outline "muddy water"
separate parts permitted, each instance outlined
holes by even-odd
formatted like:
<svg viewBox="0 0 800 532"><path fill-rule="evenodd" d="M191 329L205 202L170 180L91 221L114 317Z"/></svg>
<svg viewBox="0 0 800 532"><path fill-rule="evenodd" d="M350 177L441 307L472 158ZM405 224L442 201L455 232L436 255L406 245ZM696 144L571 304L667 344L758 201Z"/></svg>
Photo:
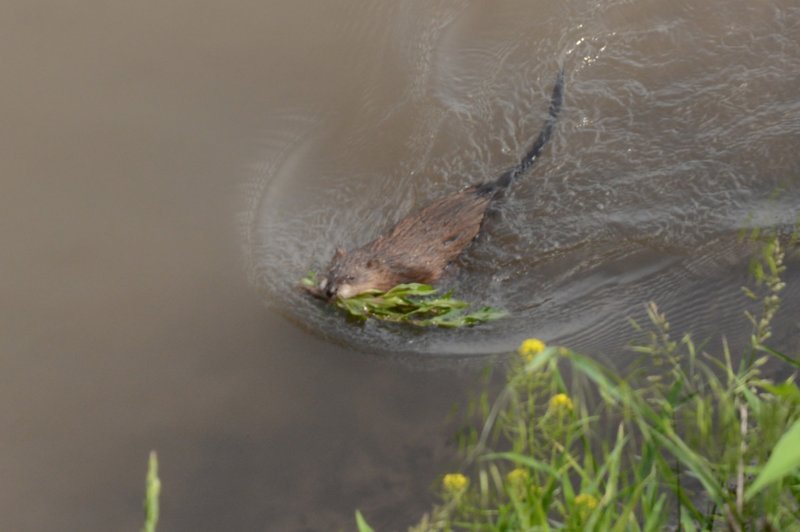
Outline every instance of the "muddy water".
<svg viewBox="0 0 800 532"><path fill-rule="evenodd" d="M0 530L133 530L139 526L142 475L147 450L158 448L162 461L164 530L327 530L351 527L353 508L360 507L380 530L403 529L426 507L434 474L453 464L451 427L441 424L453 403L463 401L490 352L503 351L530 334L572 345L615 363L626 362L627 316L641 317L643 301L656 300L673 318L675 329L740 341L746 336L738 287L745 282L748 247L737 240L739 229L751 225L788 230L798 217L800 158L796 148L800 127L800 10L791 1L739 2L492 2L317 3L183 2L114 6L95 1L72 6L11 0L0 6L0 51L5 71L0 89L1 263L0 290ZM363 244L413 208L438 196L495 176L516 161L539 131L557 68L567 71L566 101L556 134L536 166L499 207L456 271L443 283L465 298L508 308L510 319L470 331L422 333L371 324L357 328L294 290L296 281L310 269L322 267L335 247ZM776 336L785 348L798 351L800 285L795 262Z"/></svg>
<svg viewBox="0 0 800 532"><path fill-rule="evenodd" d="M353 347L429 354L478 354L507 349L529 334L533 323L540 336L569 337L575 346L602 350L615 344L628 325L620 319L651 298L668 310L692 308L688 321L704 332L704 325L726 326L737 320L740 277L730 277L749 252L736 239L745 224L790 226L798 216L797 157L793 154L798 131L797 71L800 49L795 39L798 11L787 4L677 6L664 2L595 5L575 2L531 10L522 3L491 9L465 4L394 13L392 28L403 27L403 35L386 34L364 54L389 54L396 62L348 62L353 91L331 108L317 113L286 112L278 117L282 136L264 148L270 166L261 170L260 189L245 226L252 276L274 303L292 308L285 314ZM353 247L369 240L414 207L469 184L491 179L516 162L539 132L547 107L549 90L559 66L567 71L565 106L555 138L537 166L515 189L486 225L483 236L463 258L459 272L444 283L466 298L507 308L513 317L481 329L420 335L381 326L349 327L334 313L326 313L293 290L293 281L310 269L322 269L336 246ZM708 300L734 312L695 319Z"/></svg>

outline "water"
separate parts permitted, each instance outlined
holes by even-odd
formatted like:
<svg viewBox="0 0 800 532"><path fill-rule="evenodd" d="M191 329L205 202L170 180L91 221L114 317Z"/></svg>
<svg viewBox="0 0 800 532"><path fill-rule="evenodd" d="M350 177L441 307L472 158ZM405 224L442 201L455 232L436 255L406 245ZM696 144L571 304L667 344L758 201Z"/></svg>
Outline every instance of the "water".
<svg viewBox="0 0 800 532"><path fill-rule="evenodd" d="M397 15L419 17L409 35L384 37L408 77L406 91L383 90L386 74L353 66L358 102L346 108L350 118L329 135L324 129L334 118L286 113L277 117L281 135L265 148L270 166L256 173L259 202L247 214L244 224L252 278L288 315L348 344L362 349L405 350L434 356L454 353L477 354L510 349L529 334L533 323L542 336L569 338L594 349L611 347L625 328L623 316L640 312L642 302L653 299L668 307L701 313L704 300L735 296L742 279L720 276L730 263L745 264L749 249L736 241L739 230L747 225L791 227L798 217L795 144L800 106L796 97L799 45L788 37L798 18L797 9L775 5L727 7L719 17L718 6L697 7L652 2L632 8L621 2L573 12L582 3L567 4L528 21L522 4L489 14L474 6L453 4L448 17L433 9ZM470 184L492 179L517 161L538 133L547 109L550 86L560 65L567 71L565 106L553 141L530 175L520 181L464 259L461 275L450 284L464 298L508 308L514 318L474 331L416 335L402 329L373 326L354 328L303 297L293 286L309 269L322 270L337 246L351 248L370 240L416 206ZM607 331L599 344L596 329ZM613 305L615 312L599 311Z"/></svg>
<svg viewBox="0 0 800 532"><path fill-rule="evenodd" d="M140 526L145 461L151 447L161 453L164 530L349 530L356 507L380 530L404 529L428 507L436 474L456 465L448 413L476 384L487 353L506 351L527 335L562 342L619 365L627 361L628 317L642 319L644 303L653 299L671 317L675 331L692 330L698 339L728 337L734 345L747 339L742 295L750 246L738 240L739 229L753 225L788 232L800 214L796 141L800 128L800 9L791 2L521 2L416 1L399 4L325 3L173 2L166 6L10 2L0 7L0 50L6 74L0 89L0 161L3 258L0 315L0 445L0 530L131 530ZM306 271L323 267L335 248L361 245L417 206L473 183L488 180L514 164L539 132L556 71L566 70L566 99L556 133L532 171L515 186L445 285L467 299L507 308L512 318L468 331L415 331L372 323L359 328L295 290ZM799 350L797 260L791 266L775 341L790 352Z"/></svg>

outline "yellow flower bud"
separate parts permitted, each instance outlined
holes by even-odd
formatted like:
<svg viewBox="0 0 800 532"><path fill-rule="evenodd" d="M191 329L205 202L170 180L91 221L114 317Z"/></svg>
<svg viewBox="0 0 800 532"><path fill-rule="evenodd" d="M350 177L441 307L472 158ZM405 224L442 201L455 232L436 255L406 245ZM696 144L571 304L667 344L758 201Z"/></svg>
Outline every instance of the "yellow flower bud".
<svg viewBox="0 0 800 532"><path fill-rule="evenodd" d="M526 483L529 481L530 475L527 469L521 468L516 468L507 474L507 479L510 484L514 485L518 485Z"/></svg>
<svg viewBox="0 0 800 532"><path fill-rule="evenodd" d="M444 476L442 482L445 491L452 493L459 493L465 490L469 484L469 479L464 475L460 473L449 473Z"/></svg>
<svg viewBox="0 0 800 532"><path fill-rule="evenodd" d="M574 407L573 403L569 396L563 393L555 394L550 400L549 405L550 410L561 411L572 411Z"/></svg>
<svg viewBox="0 0 800 532"><path fill-rule="evenodd" d="M595 497L589 494L580 494L575 497L574 502L577 507L582 515L585 516L598 506L598 501Z"/></svg>
<svg viewBox="0 0 800 532"><path fill-rule="evenodd" d="M523 341L518 348L518 354L525 360L529 362L538 354L542 352L546 348L546 344L542 341L536 338L530 338Z"/></svg>

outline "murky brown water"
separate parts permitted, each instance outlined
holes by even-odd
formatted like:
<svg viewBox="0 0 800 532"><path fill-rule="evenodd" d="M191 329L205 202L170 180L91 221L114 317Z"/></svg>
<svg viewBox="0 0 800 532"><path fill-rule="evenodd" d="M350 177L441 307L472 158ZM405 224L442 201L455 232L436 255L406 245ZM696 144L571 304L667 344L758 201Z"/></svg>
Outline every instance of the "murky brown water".
<svg viewBox="0 0 800 532"><path fill-rule="evenodd" d="M156 447L162 460L164 530L331 530L352 528L352 511L359 506L379 530L402 530L428 505L430 481L452 462L451 427L442 424L453 403L463 401L486 359L478 355L505 350L532 333L622 363L628 316L642 316L642 302L655 299L672 316L675 329L740 339L746 336L738 287L746 281L747 248L735 236L745 225L788 228L798 219L800 160L800 8L790 1L728 2L621 1L330 3L188 2L72 5L11 0L0 6L0 53L4 73L0 91L1 260L0 271L0 530L137 530L146 454ZM519 183L447 284L465 298L508 308L513 318L469 331L416 332L371 324L356 328L294 290L299 276L326 263L334 247L359 245L422 202L493 176L514 163L539 131L553 77L560 64L567 72L566 101L556 135L530 175ZM800 265L794 263L777 337L787 349L800 349Z"/></svg>

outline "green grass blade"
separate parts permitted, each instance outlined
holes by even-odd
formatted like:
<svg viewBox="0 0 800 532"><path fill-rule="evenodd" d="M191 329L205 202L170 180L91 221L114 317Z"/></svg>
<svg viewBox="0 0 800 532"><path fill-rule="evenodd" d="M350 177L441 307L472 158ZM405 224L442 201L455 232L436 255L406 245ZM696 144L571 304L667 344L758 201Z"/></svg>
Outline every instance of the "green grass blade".
<svg viewBox="0 0 800 532"><path fill-rule="evenodd" d="M759 347L768 353L780 359L790 365L796 368L800 368L800 360L795 359L768 346L762 345Z"/></svg>
<svg viewBox="0 0 800 532"><path fill-rule="evenodd" d="M688 447L685 442L676 435L672 434L665 434L657 430L652 430L651 434L659 443L688 468L691 473L701 482L704 488L715 503L722 505L724 501L724 497L720 482L714 477L713 473L703 458Z"/></svg>
<svg viewBox="0 0 800 532"><path fill-rule="evenodd" d="M374 532L374 531L367 522L359 510L356 510L355 515L356 523L358 528L358 532Z"/></svg>
<svg viewBox="0 0 800 532"><path fill-rule="evenodd" d="M480 458L483 460L491 460L502 459L511 461L517 464L526 466L531 469L541 471L558 480L560 474L558 470L546 463L540 461L530 456L512 452L500 452L498 453L487 453Z"/></svg>
<svg viewBox="0 0 800 532"><path fill-rule="evenodd" d="M688 532L695 532L697 529L696 523L692 519L687 513L682 513L680 519L681 526L681 530Z"/></svg>
<svg viewBox="0 0 800 532"><path fill-rule="evenodd" d="M768 382L759 382L757 385L783 401L796 404L800 404L800 388L792 382L785 382L774 385Z"/></svg>
<svg viewBox="0 0 800 532"><path fill-rule="evenodd" d="M159 517L159 499L161 484L158 474L158 463L156 451L151 451L149 458L148 471L146 479L146 495L144 503L145 521L143 532L155 532Z"/></svg>
<svg viewBox="0 0 800 532"><path fill-rule="evenodd" d="M642 492L645 486L643 484L639 484L632 493L628 495L626 504L616 517L617 521L616 524L612 530L612 532L624 532L632 528L630 524L637 525L634 512L636 508L640 503ZM611 500L610 498L605 504L609 505Z"/></svg>
<svg viewBox="0 0 800 532"><path fill-rule="evenodd" d="M779 480L795 471L800 465L800 420L797 420L783 435L776 445L772 454L752 485L748 487L745 493L745 500L749 500L762 489L769 484Z"/></svg>
<svg viewBox="0 0 800 532"><path fill-rule="evenodd" d="M644 531L647 532L657 532L664 529L665 523L664 517L662 514L663 509L666 499L666 494L662 494L658 499L654 506L645 514Z"/></svg>

